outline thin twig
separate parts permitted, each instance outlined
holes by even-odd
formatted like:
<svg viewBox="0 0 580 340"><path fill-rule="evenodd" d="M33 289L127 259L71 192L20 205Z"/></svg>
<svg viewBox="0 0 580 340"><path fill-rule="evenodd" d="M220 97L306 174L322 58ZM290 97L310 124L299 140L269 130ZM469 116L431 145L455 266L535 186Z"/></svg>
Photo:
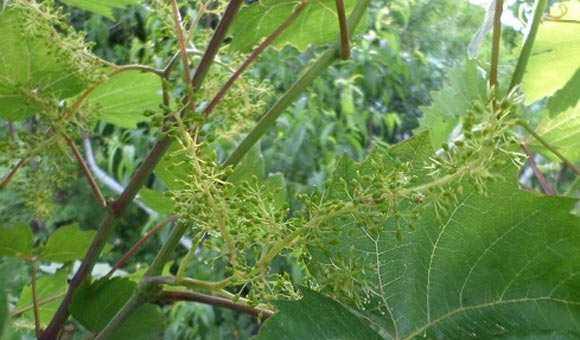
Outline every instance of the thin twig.
<svg viewBox="0 0 580 340"><path fill-rule="evenodd" d="M346 16L344 3L343 0L335 0L338 16L339 26L340 30L341 50L341 60L348 60L350 57L350 48L349 35Z"/></svg>
<svg viewBox="0 0 580 340"><path fill-rule="evenodd" d="M142 245L164 227L175 220L180 216L176 215L172 215L161 222L144 235L144 236L131 247L131 249L124 254L110 270L110 271L105 275L109 277L125 263L127 259L131 257Z"/></svg>
<svg viewBox="0 0 580 340"><path fill-rule="evenodd" d="M56 300L60 298L64 297L65 293L62 293L55 295L45 299L38 301L36 305L41 306L48 303ZM11 317L17 317L30 310L34 309L34 304L29 306L28 306L11 312Z"/></svg>
<svg viewBox="0 0 580 340"><path fill-rule="evenodd" d="M501 17L503 10L503 0L496 0L496 4L494 17L493 30L492 46L491 57L491 63L490 67L489 78L490 88L497 90L497 77L498 67L499 53L501 34Z"/></svg>
<svg viewBox="0 0 580 340"><path fill-rule="evenodd" d="M271 43L295 21L309 3L310 2L301 2L294 12L269 36L260 44L236 71L221 88L206 108L204 113L207 117L223 97L227 90L231 87L234 82L249 66Z"/></svg>
<svg viewBox="0 0 580 340"><path fill-rule="evenodd" d="M158 300L162 302L167 301L191 301L205 304L228 309L254 316L265 320L272 316L274 312L270 310L256 307L251 307L241 304L233 302L230 300L223 298L195 292L163 290L160 294Z"/></svg>
<svg viewBox="0 0 580 340"><path fill-rule="evenodd" d="M1 183L0 184L0 190L5 188L9 183L20 167L23 165L26 158L21 158L16 164L5 177Z"/></svg>
<svg viewBox="0 0 580 340"><path fill-rule="evenodd" d="M529 148L527 144L528 143L523 143L522 148L526 154L532 170L537 178L539 183L543 190L547 195L553 195L553 192L542 173L540 172L534 159L534 157Z"/></svg>
<svg viewBox="0 0 580 340"><path fill-rule="evenodd" d="M31 270L31 288L33 308L34 313L35 329L35 333L38 338L41 334L40 315L38 301L37 289L36 272L36 264L35 260L30 262Z"/></svg>
<svg viewBox="0 0 580 340"><path fill-rule="evenodd" d="M97 202L101 208L105 208L107 205L107 203L88 167L78 149L69 137L69 136L63 133L64 138L71 149L81 168L84 174L88 181Z"/></svg>
<svg viewBox="0 0 580 340"><path fill-rule="evenodd" d="M185 38L183 32L183 28L181 22L181 17L176 0L171 0L170 2L171 4L173 19L175 26L179 48L182 62L185 76L185 77L189 83L191 77L190 68L186 50L186 45ZM190 110L194 111L195 109L194 103L189 102L189 106Z"/></svg>

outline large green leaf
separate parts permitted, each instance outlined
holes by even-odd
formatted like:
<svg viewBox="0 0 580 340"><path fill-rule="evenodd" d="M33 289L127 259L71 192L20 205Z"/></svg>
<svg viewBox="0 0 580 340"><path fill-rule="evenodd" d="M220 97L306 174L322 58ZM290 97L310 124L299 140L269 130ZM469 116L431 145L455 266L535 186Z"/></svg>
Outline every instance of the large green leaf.
<svg viewBox="0 0 580 340"><path fill-rule="evenodd" d="M28 34L23 33L22 21L19 17L20 13L15 9L9 7L0 14L0 26L2 30L0 42L0 117L9 120L21 120L41 112L42 108L36 98L51 98L55 96L61 98L71 97L81 91L81 81L76 75L70 72L54 53L51 46L55 43L41 34L33 38Z"/></svg>
<svg viewBox="0 0 580 340"><path fill-rule="evenodd" d="M43 303L39 305L39 316L42 326L46 326L51 320L58 308L68 287L67 278L68 271L66 266L52 275L47 275L40 278L36 283L36 287L37 301L41 301L51 299L50 302ZM32 321L34 318L34 314L31 308L33 304L32 294L32 290L31 286L25 286L22 291L15 310L19 310L25 308L29 309L23 315Z"/></svg>
<svg viewBox="0 0 580 340"><path fill-rule="evenodd" d="M580 102L578 102L575 107L568 109L554 117L550 117L549 112L545 112L539 124L535 131L547 142L561 153L568 159L574 162L580 161ZM559 160L556 156L536 140L531 137L531 148L541 152L554 160Z"/></svg>
<svg viewBox="0 0 580 340"><path fill-rule="evenodd" d="M452 132L460 122L462 116L471 105L473 100L478 99L484 100L486 97L486 83L480 72L476 63L472 61L468 61L463 65L457 66L449 71L449 76L447 82L440 91L434 93L431 105L422 108L424 115L420 120L420 126L418 131L430 130L433 145L438 146L442 143L448 141Z"/></svg>
<svg viewBox="0 0 580 340"><path fill-rule="evenodd" d="M276 314L267 320L260 330L259 334L252 339L259 340L267 340L271 339L284 340L292 340L299 339L304 340L341 339L348 340L359 339L372 340L382 338L354 315L334 300L306 288L301 289L303 297L300 301L278 301L273 303L280 309Z"/></svg>
<svg viewBox="0 0 580 340"><path fill-rule="evenodd" d="M580 100L580 69L579 67L573 76L563 88L556 92L553 96L549 98L547 109L551 117L555 116L560 113L565 111L569 108L572 108L576 106Z"/></svg>
<svg viewBox="0 0 580 340"><path fill-rule="evenodd" d="M522 83L522 90L526 95L525 103L527 104L547 96L551 96L554 92L563 87L580 67L580 25L572 23L580 20L580 2L571 1L563 3L567 8L565 15L557 20L544 21L539 28L537 35Z"/></svg>
<svg viewBox="0 0 580 340"><path fill-rule="evenodd" d="M0 226L0 256L17 256L21 255L31 257L33 249L33 236L32 229L28 225L18 222L11 227Z"/></svg>
<svg viewBox="0 0 580 340"><path fill-rule="evenodd" d="M67 262L83 258L96 232L94 231L84 231L80 229L78 223L61 227L51 234L44 248L39 255L39 259L43 261L62 262Z"/></svg>
<svg viewBox="0 0 580 340"><path fill-rule="evenodd" d="M242 8L232 24L230 31L234 36L231 45L232 49L245 52L249 50L261 40L274 32L294 11L299 6L297 2L282 0L263 0ZM334 0L312 0L296 20L273 42L272 46L279 48L290 44L303 51L310 45L326 44L336 39L339 33L338 17ZM356 0L344 0L347 16L358 2ZM357 33L364 29L363 25L359 25Z"/></svg>
<svg viewBox="0 0 580 340"><path fill-rule="evenodd" d="M434 339L540 339L548 336L570 339L580 339L580 220L568 213L576 200L544 196L520 190L515 181L487 183L487 195L476 194L467 183L462 183L464 192L438 223L432 207L433 202L427 196L422 203L412 202L399 205L399 213L404 216L411 205L422 204L421 218L414 223L415 231L405 232L400 242L396 236L397 223L393 216L374 226L357 224L352 216L344 216L330 221L331 225L340 225L339 233L332 235L324 252L312 249L311 273L321 282L329 281L323 268L334 266L342 259L352 259L365 269L357 273L355 284L363 293L361 313L378 325L389 339L407 339L417 338ZM342 159L334 175L334 182L327 193L328 199L345 199L354 176L360 178L375 171L378 165L389 170L398 162L409 162L419 186L433 181L424 166L433 151L425 134L388 149L375 150L366 161L358 164L348 159ZM515 178L515 171L506 171L505 178ZM347 192L340 183L341 177L347 185ZM331 289L333 285L329 283L323 287Z"/></svg>
<svg viewBox="0 0 580 340"><path fill-rule="evenodd" d="M97 111L97 118L114 125L125 128L135 128L138 123L150 120L149 114L160 111L159 106L162 102L161 91L161 82L159 77L151 73L145 73L138 71L125 71L112 77L89 94L86 99L90 103L95 104Z"/></svg>
<svg viewBox="0 0 580 340"><path fill-rule="evenodd" d="M113 19L112 10L114 8L122 8L128 5L140 3L142 0L63 0L61 1L69 5L74 6L87 11L102 15L111 19Z"/></svg>
<svg viewBox="0 0 580 340"><path fill-rule="evenodd" d="M100 332L129 298L136 287L136 283L124 278L118 278L112 279L104 278L92 283L83 283L76 291L70 307L71 314L85 327L94 332ZM110 339L159 339L163 330L163 316L157 307L152 305L143 305L136 310L114 333Z"/></svg>

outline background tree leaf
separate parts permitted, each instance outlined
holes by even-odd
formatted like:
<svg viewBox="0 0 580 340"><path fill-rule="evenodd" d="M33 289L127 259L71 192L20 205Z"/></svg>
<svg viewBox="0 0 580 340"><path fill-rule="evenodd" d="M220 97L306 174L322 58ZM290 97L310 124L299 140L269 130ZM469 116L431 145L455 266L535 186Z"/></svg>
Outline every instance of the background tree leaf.
<svg viewBox="0 0 580 340"><path fill-rule="evenodd" d="M473 61L466 61L464 65L459 65L449 71L448 76L448 80L442 89L432 94L433 100L431 105L421 108L424 114L419 120L420 126L415 132L430 130L432 144L437 147L443 143L448 141L452 132L460 122L461 118L468 108L470 108L473 100L478 99L484 100L486 97L486 83L479 70L477 64Z"/></svg>
<svg viewBox="0 0 580 340"><path fill-rule="evenodd" d="M556 20L544 21L539 28L537 35L522 83L522 91L526 94L525 103L529 104L544 97L551 95L566 84L580 67L580 25L560 20L580 21L580 2L572 1L563 3L567 8L567 12L560 18Z"/></svg>
<svg viewBox="0 0 580 340"><path fill-rule="evenodd" d="M37 280L36 286L37 298L40 301L51 298L55 298L52 301L39 305L39 318L43 327L47 325L54 315L59 306L68 287L67 279L68 271L68 267L63 267L54 274L50 275L46 275ZM29 285L24 287L21 293L17 304L14 310L19 310L25 308L31 308L22 315L30 320L34 320L34 314L31 307L33 303L31 286Z"/></svg>
<svg viewBox="0 0 580 340"><path fill-rule="evenodd" d="M94 332L100 332L129 298L136 287L136 283L124 278L120 278L110 279L104 278L92 283L85 282L77 289L70 308L72 316L76 319L85 327ZM163 316L157 307L152 305L143 305L136 310L114 333L110 339L160 339L163 329Z"/></svg>
<svg viewBox="0 0 580 340"><path fill-rule="evenodd" d="M33 38L23 32L22 23L18 10L8 6L0 15L0 27L2 27L2 38L0 44L0 117L9 120L22 120L42 111L40 104L34 99L39 98L50 98L54 96L61 98L68 98L82 91L82 81L64 65L54 53L54 48L50 47L54 42L40 34Z"/></svg>
<svg viewBox="0 0 580 340"><path fill-rule="evenodd" d="M303 340L342 339L346 340L359 339L378 340L382 338L352 313L337 302L307 288L300 288L303 298L298 301L278 301L274 302L279 311L265 322L257 336L251 339L260 340L279 339L277 340L292 340L299 339Z"/></svg>
<svg viewBox="0 0 580 340"><path fill-rule="evenodd" d="M328 222L341 225L340 235L332 235L335 245L328 245L326 253L312 249L311 272L318 281L326 282L324 267L334 265L342 259L354 257L362 270L354 283L363 293L361 312L380 326L391 338L410 339L421 336L430 339L498 338L525 339L550 335L573 340L580 336L580 282L580 220L568 213L576 200L545 196L519 190L515 182L496 181L487 183L488 195L476 194L467 183L456 183L466 189L438 224L429 197L422 202L421 218L414 225L415 231L405 232L400 242L395 238L397 223L394 217L375 225L358 226L353 217L342 217ZM389 149L374 152L361 164L343 160L336 169L333 185L327 195L330 200L347 196L338 182L341 177L347 182L358 171L358 178L373 172L372 162L390 169L396 161L408 162L418 176L417 185L431 182L424 167L432 150L423 134ZM399 213L404 216L411 208L410 203L399 205ZM503 173L506 178L516 178L515 168Z"/></svg>
<svg viewBox="0 0 580 340"><path fill-rule="evenodd" d="M51 234L44 248L40 253L39 258L41 261L62 262L67 262L83 258L96 232L92 230L88 231L81 230L77 223L58 228L55 232Z"/></svg>
<svg viewBox="0 0 580 340"><path fill-rule="evenodd" d="M0 227L0 256L17 256L21 254L28 257L32 257L33 245L33 235L31 227L21 222L17 222L11 227Z"/></svg>
<svg viewBox="0 0 580 340"><path fill-rule="evenodd" d="M135 128L139 122L149 121L152 113L160 112L159 106L162 101L161 94L161 82L159 77L154 74L137 71L124 71L110 78L87 96L86 101L95 105L97 112L96 117L99 119L119 127L128 128Z"/></svg>
<svg viewBox="0 0 580 340"><path fill-rule="evenodd" d="M265 177L265 172L264 159L260 150L260 144L257 144L252 147L236 167L233 172L229 177L228 180L234 184L238 184L244 181L250 181L254 176L261 180Z"/></svg>
<svg viewBox="0 0 580 340"><path fill-rule="evenodd" d="M134 4L140 3L142 0L62 0L62 2L75 7L94 13L102 15L110 19L114 19L112 13L112 8L122 8L129 5Z"/></svg>
<svg viewBox="0 0 580 340"><path fill-rule="evenodd" d="M237 51L247 52L264 38L268 36L288 18L298 6L297 2L282 0L264 0L252 4L241 9L231 26L230 33L234 35L230 48ZM339 31L335 0L315 0L310 2L294 23L287 28L271 45L279 49L289 43L303 52L309 45L317 45L329 43L337 38ZM347 17L356 4L356 0L344 0ZM358 25L357 33L364 31L364 25ZM361 22L367 22L364 18Z"/></svg>

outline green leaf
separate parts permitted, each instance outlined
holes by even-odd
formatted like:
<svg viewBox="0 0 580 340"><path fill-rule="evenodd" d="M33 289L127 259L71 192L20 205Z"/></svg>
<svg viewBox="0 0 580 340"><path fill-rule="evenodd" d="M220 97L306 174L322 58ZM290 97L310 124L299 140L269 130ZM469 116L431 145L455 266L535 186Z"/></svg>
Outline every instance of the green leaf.
<svg viewBox="0 0 580 340"><path fill-rule="evenodd" d="M252 47L271 34L293 13L298 6L296 2L290 2L283 0L263 0L241 9L231 26L230 33L235 36L230 46L233 50L245 52L249 51ZM315 0L310 2L296 20L272 43L273 47L280 48L288 44L292 45L302 51L311 45L325 44L334 41L339 33L338 17L334 0ZM357 0L345 0L344 4L347 15L353 10ZM364 25L359 25L356 32L362 32Z"/></svg>
<svg viewBox="0 0 580 340"><path fill-rule="evenodd" d="M281 209L287 202L286 195L287 197L286 182L284 176L280 173L275 174L271 175L264 181L263 186L263 191L273 193L274 202L274 208Z"/></svg>
<svg viewBox="0 0 580 340"><path fill-rule="evenodd" d="M419 121L421 126L415 132L427 130L431 133L431 140L433 144L437 146L448 141L452 132L459 123L466 110L470 108L473 101L477 99L485 100L486 96L486 83L474 61L467 61L465 65L457 66L449 71L449 77L446 83L440 91L436 92L432 95L433 100L430 106L422 107L424 115Z"/></svg>
<svg viewBox="0 0 580 340"><path fill-rule="evenodd" d="M548 102L547 109L551 117L553 117L569 108L573 108L577 105L580 99L580 94L578 90L580 87L580 68L579 68L565 86L554 94L554 96L550 97Z"/></svg>
<svg viewBox="0 0 580 340"><path fill-rule="evenodd" d="M114 20L112 13L112 8L122 8L129 5L134 4L140 3L142 0L62 0L62 2L75 7L107 17Z"/></svg>
<svg viewBox="0 0 580 340"><path fill-rule="evenodd" d="M9 317L8 301L5 289L5 280L9 276L5 275L5 271L0 268L0 339L4 339L8 335Z"/></svg>
<svg viewBox="0 0 580 340"><path fill-rule="evenodd" d="M58 228L55 232L51 234L44 248L39 255L39 260L43 261L60 262L67 262L83 258L96 233L95 231L84 231L80 229L79 225L76 223Z"/></svg>
<svg viewBox="0 0 580 340"><path fill-rule="evenodd" d="M96 106L97 113L96 117L99 119L119 127L128 128L135 128L138 123L149 121L151 113L160 112L159 106L162 101L160 78L154 74L137 71L124 71L110 78L104 83L98 87L87 96L86 101Z"/></svg>
<svg viewBox="0 0 580 340"><path fill-rule="evenodd" d="M190 172L188 162L183 152L176 154L174 153L180 149L178 143L173 143L155 168L154 172L162 181L168 190L179 190L185 187L182 181L187 181Z"/></svg>
<svg viewBox="0 0 580 340"><path fill-rule="evenodd" d="M565 111L552 118L550 117L549 112L545 112L539 124L536 128L536 132L547 142L565 156L569 160L573 162L580 161L580 101L576 106ZM533 150L541 152L555 161L560 159L547 149L536 140L532 138L530 145Z"/></svg>
<svg viewBox="0 0 580 340"><path fill-rule="evenodd" d="M72 316L88 329L94 332L100 332L108 323L129 298L136 287L136 283L124 278L118 278L110 279L104 278L92 283L84 282L77 290L73 298L70 309ZM163 329L163 317L158 308L152 305L143 305L136 310L114 333L110 339L160 339Z"/></svg>
<svg viewBox="0 0 580 340"><path fill-rule="evenodd" d="M572 1L563 3L568 8L563 17L556 20L544 21L540 26L522 82L522 91L526 94L525 103L529 104L544 97L551 95L566 84L580 67L580 25L568 22L580 20L580 2Z"/></svg>
<svg viewBox="0 0 580 340"><path fill-rule="evenodd" d="M335 301L311 290L306 288L301 288L303 298L298 301L277 301L273 304L279 308L278 312L268 319L261 328L259 334L252 339L259 340L267 340L271 339L284 340L293 340L298 339L305 340L342 339L346 340L357 339L379 340L383 339L353 314Z"/></svg>
<svg viewBox="0 0 580 340"><path fill-rule="evenodd" d="M0 227L0 256L7 256L16 257L21 256L31 257L33 249L33 236L32 229L27 225L17 221L12 227Z"/></svg>
<svg viewBox="0 0 580 340"><path fill-rule="evenodd" d="M520 190L516 181L498 181L486 183L487 195L477 194L467 182L455 183L464 187L464 194L458 196L458 203L452 205L438 224L431 199L427 196L421 203L400 201L399 212L404 217L418 204L422 205L421 218L413 224L416 231L404 231L401 241L397 240L397 222L394 217L379 221L377 225L358 225L352 216L344 216L330 221L331 225L340 225L339 234L332 235L335 245L328 245L325 253L312 249L311 274L321 282L328 282L324 269L350 259L364 269L358 272L354 284L362 297L360 312L379 326L387 338L406 339L422 338L431 339L506 339L536 339L551 335L569 339L580 338L580 219L569 214L576 200L546 196ZM342 177L347 183L355 176L360 178L376 170L377 165L388 170L398 161L409 162L417 179L417 187L433 182L424 166L433 151L425 134L390 148L373 151L367 160L359 164L344 159L338 166L327 199L338 199L348 196L339 184ZM505 178L516 178L515 168L504 173ZM338 283L334 281L324 287L331 289Z"/></svg>
<svg viewBox="0 0 580 340"><path fill-rule="evenodd" d="M145 187L140 190L139 194L139 198L145 205L159 213L168 214L172 212L174 208L174 204L172 200L161 193L157 191Z"/></svg>
<svg viewBox="0 0 580 340"><path fill-rule="evenodd" d="M259 143L252 147L236 167L231 175L229 176L228 181L235 184L238 184L244 181L250 181L254 176L261 181L265 176L265 170L264 159L261 153Z"/></svg>
<svg viewBox="0 0 580 340"><path fill-rule="evenodd" d="M8 6L0 15L0 27L2 27L2 37L0 41L0 108L0 117L9 120L21 120L42 112L41 105L34 99L43 98L49 99L55 96L62 98L71 97L81 91L81 82L79 78L69 71L63 63L59 63L59 59L54 55L52 46L54 42L40 34L35 39L24 33L24 28L16 10Z"/></svg>
<svg viewBox="0 0 580 340"><path fill-rule="evenodd" d="M67 279L68 267L63 267L54 274L41 277L36 284L37 300L42 301L50 298L55 300L39 305L39 318L43 327L48 324L56 312L68 287ZM33 305L32 292L31 286L26 286L22 291L15 310L19 310L25 308L30 308L28 311L22 314L30 320L34 320L34 313L30 307Z"/></svg>

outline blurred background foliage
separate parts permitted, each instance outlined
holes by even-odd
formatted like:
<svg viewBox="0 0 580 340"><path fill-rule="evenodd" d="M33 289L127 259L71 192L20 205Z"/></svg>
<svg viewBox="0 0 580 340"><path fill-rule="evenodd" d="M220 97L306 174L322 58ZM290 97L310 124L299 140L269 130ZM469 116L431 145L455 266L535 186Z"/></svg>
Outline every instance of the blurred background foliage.
<svg viewBox="0 0 580 340"><path fill-rule="evenodd" d="M346 153L359 160L365 156L372 145L378 143L394 143L408 138L417 126L422 106L430 104L430 93L440 88L445 78L445 70L465 59L467 46L483 19L484 9L465 0L393 0L376 2L370 7L366 32L353 41L352 59L334 64L287 111L262 141L261 148L266 164L266 173L282 172L288 184L288 197L321 186L341 154ZM171 18L162 1L152 0L140 5L114 11L114 20L62 5L70 15L70 24L78 30L87 32L86 40L94 42L93 52L102 58L117 64L139 63L162 68L177 49ZM37 242L45 241L47 236L60 226L76 221L85 229L96 229L102 212L94 202L85 179L79 174L55 195L62 198L53 203L58 207L48 220L33 220L26 193L5 191L0 197L0 222L8 225L17 220L35 225ZM204 305L185 302L166 306L165 311L169 321L165 336L170 339L246 339L257 330L255 320L241 314ZM98 122L91 140L97 164L120 183L125 185L156 139L155 128L144 124L134 129L123 129ZM266 81L271 89L271 101L291 86L297 75L321 52L321 48L311 48L303 52L288 46L279 50L267 49L243 79ZM112 249L100 260L113 262L128 250L158 217L149 215L142 209L132 207L118 225L111 241ZM130 273L144 267L152 258L167 234L167 229L139 250L124 269ZM19 278L10 282L7 288L13 300L28 281L26 266L7 261L1 265ZM200 265L190 269L188 275L208 280L215 280L224 274L219 270L211 271ZM227 64L239 62L241 56L230 53L226 44L219 56L226 66L214 66L214 72L228 73ZM180 9L186 23L197 15L198 1L180 1ZM215 14L201 16L200 28L213 28L218 20ZM222 158L232 147L232 140L215 142L218 153ZM201 46L210 34L201 29L193 35L193 46ZM517 37L513 30L505 29L504 35L512 46ZM153 176L147 186L156 189L161 189L161 184ZM195 262L202 264L207 255L202 248ZM280 268L290 271L299 272L288 263L279 263ZM4 139L9 132L4 124L0 129L0 137ZM216 9L223 5L223 1L209 2ZM193 52L192 60L200 59L200 53ZM105 191L111 198L115 192Z"/></svg>

